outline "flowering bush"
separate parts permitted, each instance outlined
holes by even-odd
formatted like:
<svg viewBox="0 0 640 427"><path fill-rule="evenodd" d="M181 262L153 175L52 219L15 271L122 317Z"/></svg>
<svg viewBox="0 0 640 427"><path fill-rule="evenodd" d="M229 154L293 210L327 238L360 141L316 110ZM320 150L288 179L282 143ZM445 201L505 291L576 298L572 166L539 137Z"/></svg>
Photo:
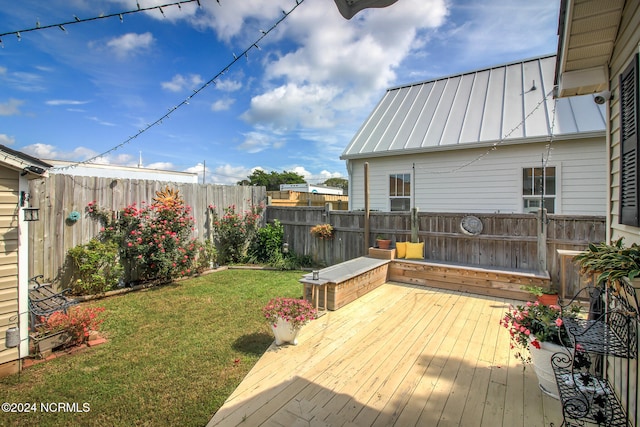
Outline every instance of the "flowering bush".
<svg viewBox="0 0 640 427"><path fill-rule="evenodd" d="M39 334L45 335L61 331L67 331L72 335L75 342L82 343L88 340L90 331L96 331L103 320L97 317L106 309L103 307L72 307L66 313L59 311L53 313L47 318L41 318L42 323L35 329Z"/></svg>
<svg viewBox="0 0 640 427"><path fill-rule="evenodd" d="M235 205L224 208L224 214L220 219L216 213L215 206L209 206L210 211L213 218L213 227L219 246L220 252L219 256L221 264L240 262L245 258L248 246L255 235L258 228L261 214L264 208L263 205L252 205L249 210L242 213L237 213Z"/></svg>
<svg viewBox="0 0 640 427"><path fill-rule="evenodd" d="M313 236L318 238L322 240L328 240L333 239L334 235L334 228L329 224L318 224L311 228L310 232Z"/></svg>
<svg viewBox="0 0 640 427"><path fill-rule="evenodd" d="M529 344L540 349L540 342L549 342L557 344L566 343L568 338L565 331L562 327L561 310L559 306L555 305L546 306L537 302L528 302L524 305L510 306L509 310L500 321L501 325L509 330L511 338L511 348L528 349ZM580 311L580 307L574 304L568 312L563 313L564 317L577 317ZM531 362L530 356L523 354L520 350L514 355L524 363Z"/></svg>
<svg viewBox="0 0 640 427"><path fill-rule="evenodd" d="M275 298L270 300L268 304L263 309L263 313L268 322L275 326L279 317L286 321L291 323L294 328L300 327L312 320L316 318L316 310L311 303L303 299L285 298Z"/></svg>
<svg viewBox="0 0 640 427"><path fill-rule="evenodd" d="M100 239L104 241L113 241L118 244L120 260L127 268L130 275L128 279L147 280L166 280L171 278L192 275L196 270L198 256L205 256L205 248L190 236L195 227L190 207L185 205L175 191L171 192L167 189L158 196L150 206L144 202L139 209L135 203L125 208L116 216L110 215L96 206L94 202L88 204L87 211L91 217L100 221L103 226L100 232Z"/></svg>

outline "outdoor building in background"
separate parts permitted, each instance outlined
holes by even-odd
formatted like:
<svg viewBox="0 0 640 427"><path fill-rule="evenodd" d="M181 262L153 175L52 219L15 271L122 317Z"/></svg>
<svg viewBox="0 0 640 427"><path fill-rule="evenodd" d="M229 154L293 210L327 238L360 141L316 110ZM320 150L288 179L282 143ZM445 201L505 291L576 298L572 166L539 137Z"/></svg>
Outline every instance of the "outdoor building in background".
<svg viewBox="0 0 640 427"><path fill-rule="evenodd" d="M324 194L329 195L343 195L343 190L340 188L304 183L305 184L280 184L280 191L292 191L304 193Z"/></svg>
<svg viewBox="0 0 640 427"><path fill-rule="evenodd" d="M149 180L166 182L185 183L198 183L198 174L189 172L171 171L138 167L132 167L108 164L83 163L79 163L57 160L45 160L55 167L49 173L56 174L108 178Z"/></svg>
<svg viewBox="0 0 640 427"><path fill-rule="evenodd" d="M606 112L603 106L595 103L593 94L555 100L553 96L556 56L550 55L389 89L345 149L341 158L346 160L349 177L349 210L364 209L364 165L368 162L370 209L382 211L407 211L414 207L424 212L526 213L545 207L549 213L571 215L605 215L607 187L606 140Z"/></svg>

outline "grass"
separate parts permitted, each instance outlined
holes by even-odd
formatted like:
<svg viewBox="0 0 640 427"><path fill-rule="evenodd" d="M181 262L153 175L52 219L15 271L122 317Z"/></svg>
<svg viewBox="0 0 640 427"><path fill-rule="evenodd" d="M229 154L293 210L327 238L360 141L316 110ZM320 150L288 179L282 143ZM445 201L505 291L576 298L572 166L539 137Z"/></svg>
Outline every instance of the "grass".
<svg viewBox="0 0 640 427"><path fill-rule="evenodd" d="M92 303L106 308L101 332L109 339L106 344L30 367L18 375L0 379L0 401L17 403L36 403L37 413L12 413L0 415L0 425L67 426L204 426L274 340L272 334L260 311L269 299L276 296L301 297L301 286L298 281L303 273L296 271L227 270L165 286L109 298ZM52 402L77 403L80 410L86 402L90 408L90 412L71 412L43 413L39 404Z"/></svg>

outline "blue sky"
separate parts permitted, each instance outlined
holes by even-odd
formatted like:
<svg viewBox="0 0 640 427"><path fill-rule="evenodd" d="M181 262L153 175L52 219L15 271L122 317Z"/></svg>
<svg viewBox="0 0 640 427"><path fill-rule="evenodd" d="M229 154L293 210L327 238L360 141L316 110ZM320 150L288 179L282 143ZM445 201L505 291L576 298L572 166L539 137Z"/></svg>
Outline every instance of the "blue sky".
<svg viewBox="0 0 640 427"><path fill-rule="evenodd" d="M228 66L297 3L293 0L200 0L201 7L194 3L127 15L64 26L3 36L0 52L0 144L46 159L81 161L96 158L95 162L136 166L141 152L143 167L203 173L206 163L206 183L235 184L256 169L299 172L312 184L347 174L340 155L387 88L556 52L559 1L545 0L399 0L389 8L364 10L348 21L339 14L333 0L304 0L283 22L211 84L194 93ZM20 0L0 9L0 34L69 21L136 9L136 0ZM128 140L187 99L160 124ZM141 8L167 4L173 0L138 0Z"/></svg>

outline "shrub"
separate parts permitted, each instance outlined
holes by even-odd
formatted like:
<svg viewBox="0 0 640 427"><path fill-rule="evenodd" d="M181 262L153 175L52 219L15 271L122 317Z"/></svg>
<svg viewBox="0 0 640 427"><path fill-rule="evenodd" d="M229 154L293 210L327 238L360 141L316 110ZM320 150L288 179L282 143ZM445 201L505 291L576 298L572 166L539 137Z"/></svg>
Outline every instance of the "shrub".
<svg viewBox="0 0 640 427"><path fill-rule="evenodd" d="M176 192L167 188L162 192L158 192L153 204L149 205L143 202L140 208L133 204L125 208L115 218L107 214L92 202L88 205L87 210L90 216L102 222L103 226L99 237L103 241L111 241L117 244L121 263L125 264L130 280L168 280L172 278L191 275L196 272L198 255L205 249L190 236L194 228L194 220L191 214L191 208L185 205Z"/></svg>
<svg viewBox="0 0 640 427"><path fill-rule="evenodd" d="M36 329L39 334L45 335L60 331L65 331L69 332L77 343L82 343L88 340L90 331L97 331L103 320L98 317L105 309L102 307L80 307L76 306L69 309L66 313L59 311L53 313L46 319L42 319L43 321Z"/></svg>
<svg viewBox="0 0 640 427"><path fill-rule="evenodd" d="M248 247L258 228L260 216L263 210L263 206L252 205L249 210L239 214L235 210L235 204L224 208L224 215L219 219L216 213L214 206L208 206L213 217L213 227L220 252L219 255L220 262L224 264L242 262L246 256Z"/></svg>
<svg viewBox="0 0 640 427"><path fill-rule="evenodd" d="M278 220L276 220L257 230L255 237L251 243L249 251L250 258L255 262L260 262L269 263L278 259L282 259L282 249L284 233L284 228Z"/></svg>
<svg viewBox="0 0 640 427"><path fill-rule="evenodd" d="M77 295L102 293L116 288L123 275L123 268L118 261L118 245L113 241L102 242L96 239L93 239L85 245L79 245L69 250L67 254L73 265L71 285L72 293Z"/></svg>

